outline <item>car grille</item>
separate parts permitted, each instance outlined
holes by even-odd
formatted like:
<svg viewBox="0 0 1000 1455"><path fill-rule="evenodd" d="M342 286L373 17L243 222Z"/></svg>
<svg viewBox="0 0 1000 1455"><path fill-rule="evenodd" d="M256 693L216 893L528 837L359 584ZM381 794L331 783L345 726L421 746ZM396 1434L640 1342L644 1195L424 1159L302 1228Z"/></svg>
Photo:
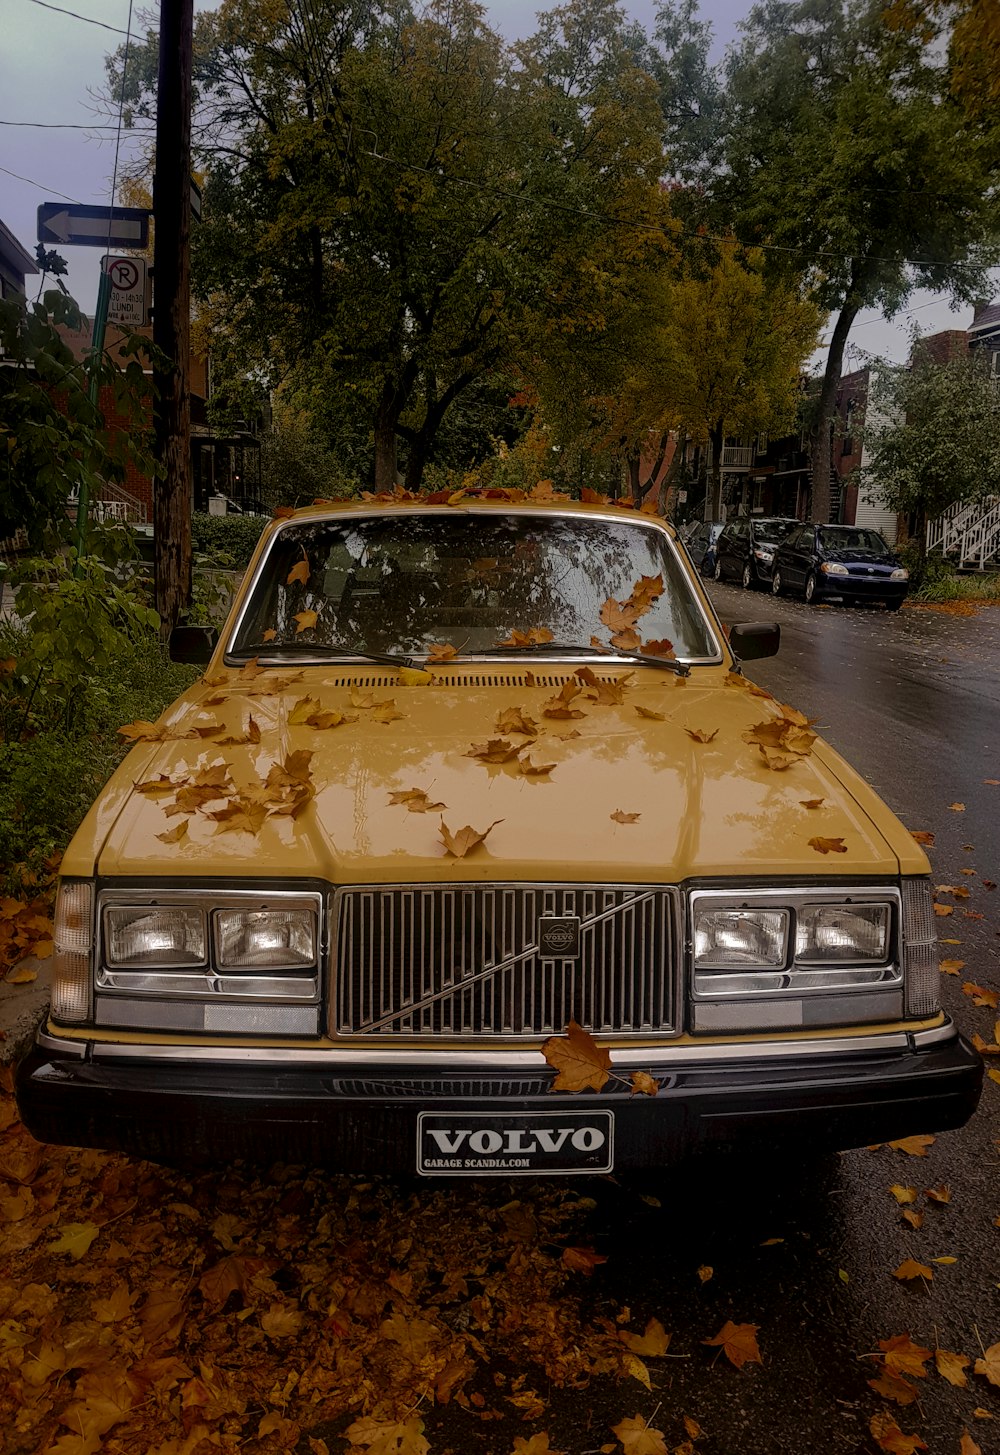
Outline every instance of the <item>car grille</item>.
<svg viewBox="0 0 1000 1455"><path fill-rule="evenodd" d="M673 971L673 893L655 886L501 885L356 887L339 891L335 902L334 993L331 999L331 1032L336 1035L369 1035L390 1038L536 1037L562 1032L572 1019L592 1032L676 1033L676 981ZM566 921L561 930L579 938L563 958L539 943L539 935L553 936L552 919Z"/></svg>

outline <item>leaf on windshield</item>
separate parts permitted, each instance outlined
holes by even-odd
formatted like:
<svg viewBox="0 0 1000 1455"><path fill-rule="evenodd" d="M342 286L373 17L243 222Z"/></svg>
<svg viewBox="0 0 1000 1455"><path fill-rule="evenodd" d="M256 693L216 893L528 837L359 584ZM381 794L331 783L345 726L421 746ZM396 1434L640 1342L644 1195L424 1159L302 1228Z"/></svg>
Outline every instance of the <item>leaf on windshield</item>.
<svg viewBox="0 0 1000 1455"><path fill-rule="evenodd" d="M645 642L641 649L645 655L670 659L675 659L674 645L669 639L654 639Z"/></svg>
<svg viewBox="0 0 1000 1455"><path fill-rule="evenodd" d="M610 813L610 818L614 821L620 824L633 824L639 821L641 813L628 813L620 809Z"/></svg>
<svg viewBox="0 0 1000 1455"><path fill-rule="evenodd" d="M666 715L643 706L639 705L635 705L635 711L641 718L658 721L666 721Z"/></svg>
<svg viewBox="0 0 1000 1455"><path fill-rule="evenodd" d="M613 632L620 632L633 627L640 613L631 601L621 602L609 597L603 604L599 614L601 623Z"/></svg>
<svg viewBox="0 0 1000 1455"><path fill-rule="evenodd" d="M637 631L631 626L612 634L611 641L613 645L623 651L639 651L641 646L641 639Z"/></svg>
<svg viewBox="0 0 1000 1455"><path fill-rule="evenodd" d="M269 628L264 631L262 635L262 639L265 643L270 642L276 639L277 633L275 629Z"/></svg>
<svg viewBox="0 0 1000 1455"><path fill-rule="evenodd" d="M315 628L318 618L318 612L311 610L304 610L296 614L292 617L297 622L296 634Z"/></svg>
<svg viewBox="0 0 1000 1455"><path fill-rule="evenodd" d="M303 548L302 559L291 570L286 579L286 585L291 585L298 582L304 586L308 585L309 578L311 573L307 554Z"/></svg>
<svg viewBox="0 0 1000 1455"><path fill-rule="evenodd" d="M483 831L478 831L467 825L453 834L442 818L440 825L440 838L447 852L457 858L463 858L482 844L491 832L491 830L504 820L496 820Z"/></svg>
<svg viewBox="0 0 1000 1455"><path fill-rule="evenodd" d="M535 645L543 645L553 640L553 634L549 629L542 627L536 627L526 631L512 630L508 638L495 644L500 647L523 648Z"/></svg>
<svg viewBox="0 0 1000 1455"><path fill-rule="evenodd" d="M835 853L847 853L847 847L843 839L838 837L826 837L818 836L808 839L809 847L822 854Z"/></svg>
<svg viewBox="0 0 1000 1455"><path fill-rule="evenodd" d="M458 656L458 649L452 643L434 643L429 646L427 652L427 664L449 661Z"/></svg>
<svg viewBox="0 0 1000 1455"><path fill-rule="evenodd" d="M581 689L578 683L570 681L563 685L560 692L545 702L542 709L543 716L559 719L579 718L585 715L581 710L572 706L573 700L580 694Z"/></svg>
<svg viewBox="0 0 1000 1455"><path fill-rule="evenodd" d="M600 641L596 636L591 636L590 641L591 648L600 653L605 654L609 654L610 650L608 646Z"/></svg>
<svg viewBox="0 0 1000 1455"><path fill-rule="evenodd" d="M408 790L391 791L389 795L389 806L405 806L408 812L415 813L423 813L433 811L439 811L448 806L444 802L430 802L427 792L421 789L412 789Z"/></svg>
<svg viewBox="0 0 1000 1455"><path fill-rule="evenodd" d="M495 726L499 733L514 733L532 737L538 735L538 726L536 722L519 708L513 707L498 712Z"/></svg>
<svg viewBox="0 0 1000 1455"><path fill-rule="evenodd" d="M387 724L405 717L405 714L398 709L394 699L387 699L376 704L373 711L373 720L383 724Z"/></svg>
<svg viewBox="0 0 1000 1455"><path fill-rule="evenodd" d="M612 1064L610 1055L606 1049L598 1045L592 1036L577 1023L570 1020L565 1035L548 1037L543 1043L541 1049L544 1059L558 1072L552 1090L578 1092L588 1088L600 1092L609 1078L608 1074Z"/></svg>
<svg viewBox="0 0 1000 1455"><path fill-rule="evenodd" d="M521 745L516 745L505 739L499 738L490 740L485 743L472 744L465 755L484 762L497 764L506 762L517 756L521 749Z"/></svg>
<svg viewBox="0 0 1000 1455"><path fill-rule="evenodd" d="M718 735L718 729L711 732L701 729L695 729L685 728L685 732L694 741L705 744L712 742L714 738Z"/></svg>
<svg viewBox="0 0 1000 1455"><path fill-rule="evenodd" d="M657 599L664 593L664 583L662 572L654 576L641 576L631 590L630 603L636 612L637 616L642 616L650 610Z"/></svg>

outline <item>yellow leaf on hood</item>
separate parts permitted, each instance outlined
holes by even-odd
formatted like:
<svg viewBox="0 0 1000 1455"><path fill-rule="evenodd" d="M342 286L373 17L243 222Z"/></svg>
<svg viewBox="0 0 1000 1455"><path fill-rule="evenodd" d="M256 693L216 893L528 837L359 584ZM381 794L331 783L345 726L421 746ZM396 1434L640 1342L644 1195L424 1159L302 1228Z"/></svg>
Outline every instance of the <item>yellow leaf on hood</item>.
<svg viewBox="0 0 1000 1455"><path fill-rule="evenodd" d="M453 834L442 818L440 826L440 837L448 853L457 858L463 858L483 843L494 827L504 820L496 820L483 831L478 831L467 825Z"/></svg>
<svg viewBox="0 0 1000 1455"><path fill-rule="evenodd" d="M829 853L847 853L847 847L842 837L827 837L817 836L808 840L809 846L818 852L825 855Z"/></svg>

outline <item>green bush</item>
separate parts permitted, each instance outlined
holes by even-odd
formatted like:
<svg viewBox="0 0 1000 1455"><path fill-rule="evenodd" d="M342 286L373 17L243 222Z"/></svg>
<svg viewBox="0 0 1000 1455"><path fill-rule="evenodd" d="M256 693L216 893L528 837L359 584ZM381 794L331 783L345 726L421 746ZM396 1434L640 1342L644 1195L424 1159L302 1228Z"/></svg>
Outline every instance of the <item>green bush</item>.
<svg viewBox="0 0 1000 1455"><path fill-rule="evenodd" d="M19 668L29 648L30 632L8 627L0 630L0 662L14 658L19 666L0 681L3 735L0 739L0 892L16 893L36 875L43 879L45 859L64 848L105 781L128 749L117 735L118 726L138 718L153 720L197 675L199 669L170 663L152 635L139 641L122 640L88 690L86 713L56 727L51 716L37 712L39 700Z"/></svg>
<svg viewBox="0 0 1000 1455"><path fill-rule="evenodd" d="M245 570L264 528L269 521L261 516L230 514L220 516L197 512L192 515L192 547L194 554L206 557L208 564L232 570Z"/></svg>

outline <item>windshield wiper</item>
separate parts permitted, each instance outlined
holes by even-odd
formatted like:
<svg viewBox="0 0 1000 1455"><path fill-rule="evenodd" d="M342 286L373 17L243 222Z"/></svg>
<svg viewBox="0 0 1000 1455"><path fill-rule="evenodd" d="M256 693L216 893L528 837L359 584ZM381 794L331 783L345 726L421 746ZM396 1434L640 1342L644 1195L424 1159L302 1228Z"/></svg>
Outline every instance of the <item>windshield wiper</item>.
<svg viewBox="0 0 1000 1455"><path fill-rule="evenodd" d="M680 676L690 675L690 667L676 659L616 649L602 650L588 646L553 641L544 643L534 643L516 646L497 646L477 650L471 655L482 656L492 656L507 652L516 653L542 653L582 655L634 662L670 671Z"/></svg>
<svg viewBox="0 0 1000 1455"><path fill-rule="evenodd" d="M290 641L278 643L273 641L252 643L241 648L241 653L246 652L252 655L274 655L282 653L291 653L341 659L358 659L392 666L412 668L415 664L412 657L331 646L327 644Z"/></svg>

